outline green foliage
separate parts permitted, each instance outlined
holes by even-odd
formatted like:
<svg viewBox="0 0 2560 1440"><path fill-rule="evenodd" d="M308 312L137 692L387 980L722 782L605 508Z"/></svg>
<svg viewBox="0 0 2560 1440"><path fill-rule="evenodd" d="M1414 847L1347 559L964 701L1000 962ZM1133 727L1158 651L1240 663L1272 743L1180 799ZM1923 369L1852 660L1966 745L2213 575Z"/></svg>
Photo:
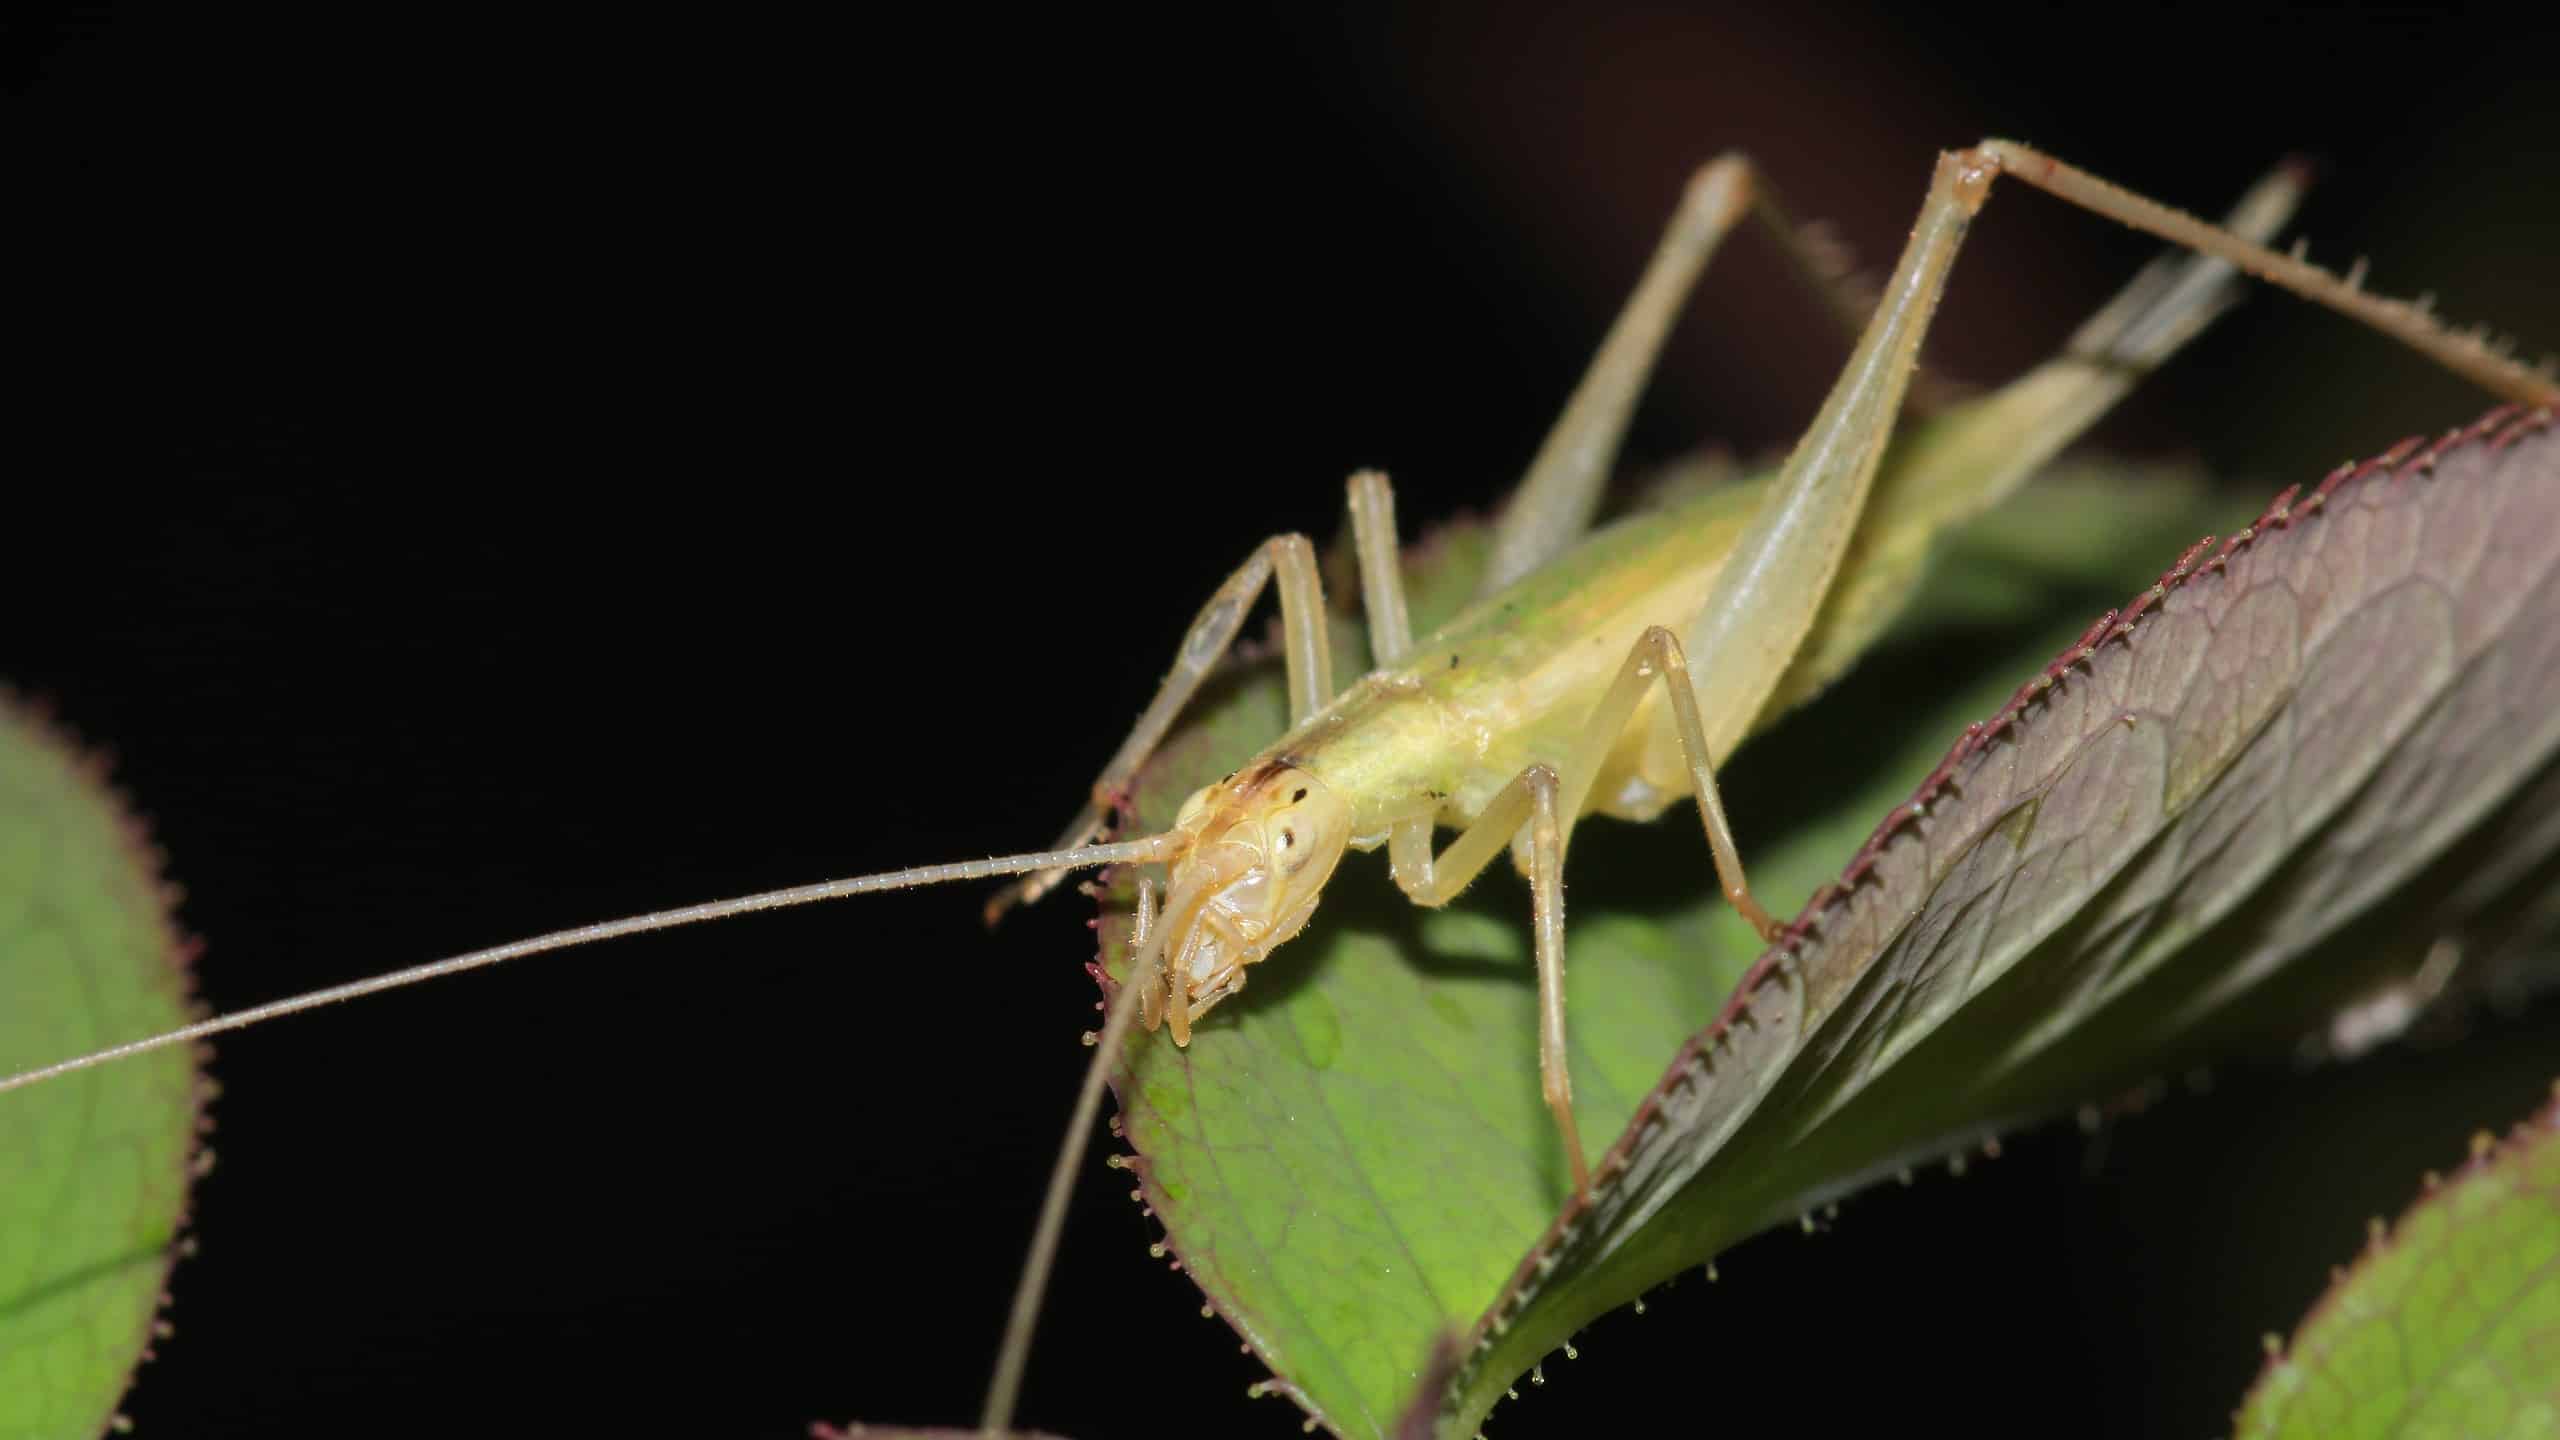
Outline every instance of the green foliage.
<svg viewBox="0 0 2560 1440"><path fill-rule="evenodd" d="M2290 1344L2274 1351L2241 1413L2238 1434L2245 1439L2496 1436L2513 1440L2560 1435L2560 1094L2552 1103L2501 1143L2482 1133L2463 1167L2449 1180L2429 1175L2423 1195L2394 1227L2374 1222L2371 1243L2307 1315Z"/></svg>
<svg viewBox="0 0 2560 1440"><path fill-rule="evenodd" d="M177 1047L9 1094L0 1105L0 1436L8 1440L77 1440L104 1430L147 1344L185 1207L202 1096L189 1051ZM186 1023L191 1018L185 978L150 852L93 766L12 704L0 703L0 1074Z"/></svg>
<svg viewBox="0 0 2560 1440"><path fill-rule="evenodd" d="M1619 1131L1591 1210L1559 1216L1567 1170L1538 1094L1524 887L1496 875L1446 912L1416 912L1369 865L1345 864L1313 925L1185 1050L1140 1042L1120 1083L1125 1132L1172 1252L1301 1404L1344 1435L1383 1435L1427 1388L1443 1434L1468 1435L1513 1379L1598 1314L1863 1180L2263 1034L2324 1018L2343 977L2296 959L2420 874L2543 763L2559 733L2541 717L2495 748L2470 743L2498 715L2560 716L2560 670L2539 653L2553 606L2548 435L2504 451L2476 441L2433 469L2367 476L2164 595L2139 626L2080 655L1959 762L1922 817L1899 811L1959 736L2080 637L2086 618L2144 584L2202 526L2190 511L2149 534L2098 487L2071 496L2072 542L2021 550L2014 537L1958 548L1901 630L1835 691L1747 750L1727 792L1760 893L1781 904L1822 891L1882 816L1896 816L1850 888L1815 904L1781 964L1716 900L1693 821L1679 811L1643 831L1598 821L1577 836L1568 882L1573 1075L1585 1134ZM1229 685L1146 776L1138 811L1149 826L1281 730L1281 698L1267 671ZM1424 625L1467 589L1474 542L1445 536L1424 565L1415 610ZM1456 1336L1464 1354L1453 1385L1427 1379L1435 1346ZM2377 947L2360 982L2415 960Z"/></svg>

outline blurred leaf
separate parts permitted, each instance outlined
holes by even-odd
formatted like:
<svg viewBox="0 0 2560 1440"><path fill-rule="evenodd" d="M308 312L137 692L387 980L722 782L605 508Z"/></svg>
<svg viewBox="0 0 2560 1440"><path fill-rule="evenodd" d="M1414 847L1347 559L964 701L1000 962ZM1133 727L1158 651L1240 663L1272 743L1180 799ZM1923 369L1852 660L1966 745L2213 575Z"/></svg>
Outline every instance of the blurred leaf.
<svg viewBox="0 0 2560 1440"><path fill-rule="evenodd" d="M2560 1093L2501 1144L2479 1135L2468 1163L2448 1182L2430 1175L2419 1201L2387 1233L2376 1220L2371 1243L2312 1309L2289 1345L2271 1355L2241 1412L2238 1433L2247 1440L2287 1437L2531 1437L2560 1435Z"/></svg>
<svg viewBox="0 0 2560 1440"><path fill-rule="evenodd" d="M1597 822L1577 833L1570 884L1570 1027L1578 1105L1587 1134L1625 1126L1592 1211L1555 1221L1567 1174L1538 1091L1524 887L1494 876L1445 912L1416 911L1369 865L1345 864L1313 925L1185 1050L1139 1043L1119 1090L1146 1197L1182 1264L1303 1405L1345 1435L1383 1434L1410 1400L1440 1336L1461 1331L1471 1347L1442 1413L1442 1433L1467 1435L1511 1380L1593 1318L1748 1235L1896 1167L2183 1064L2275 1014L2316 1026L2331 995L2288 1005L2289 959L2417 874L2543 763L2560 728L2560 594L2549 586L2560 533L2547 433L2499 450L2484 436L2429 463L2357 474L2325 502L2167 590L2128 637L2107 641L1971 746L1921 819L1899 810L1959 736L2084 631L2084 617L2150 578L2164 557L2100 488L2077 499L2077 523L2109 543L2059 542L1987 585L1982 567L2018 547L1995 539L1934 574L1897 638L1730 767L1727 796L1762 895L1780 901L1823 888L1885 815L1852 888L1809 905L1800 946L1778 964L1715 897L1695 823L1676 816L1642 829ZM1267 670L1228 685L1147 775L1138 808L1149 825L1281 730L1282 702ZM1416 560L1414 612L1425 627L1468 591L1476 537L1459 533Z"/></svg>
<svg viewBox="0 0 2560 1440"><path fill-rule="evenodd" d="M201 1097L191 1053L181 1046L0 1096L0 1436L8 1440L84 1440L106 1429L149 1340L185 1207ZM192 1017L183 967L162 900L155 857L102 779L102 767L82 759L42 725L0 696L0 1073L10 1073L186 1023Z"/></svg>
<svg viewBox="0 0 2560 1440"><path fill-rule="evenodd" d="M1043 1430L957 1430L939 1425L866 1425L857 1420L846 1425L812 1425L808 1431L813 1440L1058 1440Z"/></svg>

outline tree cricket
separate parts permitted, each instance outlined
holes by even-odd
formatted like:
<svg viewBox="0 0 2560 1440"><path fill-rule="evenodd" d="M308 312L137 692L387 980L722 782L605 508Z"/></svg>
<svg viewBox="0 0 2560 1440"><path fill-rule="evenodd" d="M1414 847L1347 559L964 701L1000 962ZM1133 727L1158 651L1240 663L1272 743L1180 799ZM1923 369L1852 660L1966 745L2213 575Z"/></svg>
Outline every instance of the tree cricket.
<svg viewBox="0 0 2560 1440"><path fill-rule="evenodd" d="M1073 1174L1113 1058L1135 1027L1177 1046L1214 1042L1214 1013L1309 923L1347 852L1384 852L1392 882L1419 907L1446 905L1507 851L1529 884L1541 1085L1575 1204L1592 1186L1567 1060L1565 875L1574 826L1591 813L1644 821L1693 803L1721 893L1766 936L1779 925L1752 890L1715 773L1755 728L1838 673L1902 600L1936 533L1999 502L2237 296L2242 271L2350 315L2510 400L2548 406L2560 389L2475 337L2447 331L2428 314L2266 248L2299 197L2301 175L2277 170L2215 228L2150 203L2020 144L1992 141L1940 157L1909 242L1829 399L1782 469L1765 483L1726 485L1636 522L1592 529L1599 498L1663 338L1723 238L1769 209L1749 162L1728 155L1699 170L1634 296L1501 517L1484 595L1454 622L1418 637L1407 620L1393 495L1384 475L1354 474L1347 495L1373 671L1342 685L1330 669L1317 553L1305 536L1279 535L1259 543L1191 621L1163 685L1055 842L1044 850L864 875L561 930L250 1008L6 1077L0 1091L333 1003L534 954L748 913L929 885L1009 879L987 914L1046 893L1071 871L1141 867L1140 940L1130 980L1115 993L1048 1191L981 1423L1008 1428ZM2058 358L2001 390L1948 411L1949 434L1905 455L1888 451L1930 320L1968 227L1999 179L2014 178L2198 252L2156 264L2081 328ZM1292 726L1252 762L1192 797L1170 829L1124 839L1106 836L1114 805L1236 642L1264 590L1276 591ZM1809 304L1838 303L1818 282Z"/></svg>

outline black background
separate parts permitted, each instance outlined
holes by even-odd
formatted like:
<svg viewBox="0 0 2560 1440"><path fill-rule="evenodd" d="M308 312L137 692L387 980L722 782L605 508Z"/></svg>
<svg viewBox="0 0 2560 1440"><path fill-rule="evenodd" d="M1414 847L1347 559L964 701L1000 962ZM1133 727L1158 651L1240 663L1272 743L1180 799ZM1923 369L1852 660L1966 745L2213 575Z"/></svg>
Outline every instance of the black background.
<svg viewBox="0 0 2560 1440"><path fill-rule="evenodd" d="M2289 149L2329 164L2306 219L2321 258L2373 253L2378 284L2560 343L2548 43L2478 16L2084 12L2105 34L1836 6L1763 13L1499 4L1326 13L603 20L279 9L215 22L75 5L6 26L10 404L0 669L101 745L171 854L208 1001L223 1009L538 930L701 897L1045 843L1136 710L1198 599L1265 533L1331 530L1351 467L1393 471L1410 528L1495 495L1531 453L1693 164L1744 147L1792 203L1889 263L1939 147L2013 133L2175 202L2213 210ZM793 1435L810 1418L971 1418L1089 1024L1084 908L1068 898L984 936L973 890L870 901L549 959L278 1025L222 1044L216 1153L165 1345L128 1407L147 1435L456 1433ZM2519 1118L2548 1081L2549 1017L2307 1082L2246 1068L2096 1140L2048 1131L1971 1175L1851 1202L1834 1235L1764 1237L1638 1318L1609 1319L1493 1435L1588 1433L1667 1404L1692 1428L1766 1418L1842 1431L1926 1416L1981 1431L2208 1434L2326 1270L2477 1127ZM2272 300L2250 306L2102 432L2124 449L2193 454L2264 492L2486 403L2341 323ZM1142 1257L1152 1232L1097 1162L1075 1211L1023 1418L1074 1435L1297 1433L1185 1280ZM1840 349L1747 240L1714 268L1629 452L1783 446L1815 406ZM1953 374L1995 379L2039 358L2151 248L2022 190L2004 190L1976 230L1929 353Z"/></svg>

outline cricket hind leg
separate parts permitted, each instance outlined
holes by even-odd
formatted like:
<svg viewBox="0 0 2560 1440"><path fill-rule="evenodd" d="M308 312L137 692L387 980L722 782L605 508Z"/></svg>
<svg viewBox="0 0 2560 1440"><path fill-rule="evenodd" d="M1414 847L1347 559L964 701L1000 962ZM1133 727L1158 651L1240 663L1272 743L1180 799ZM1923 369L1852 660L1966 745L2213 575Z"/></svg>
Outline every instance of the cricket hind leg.
<svg viewBox="0 0 2560 1440"><path fill-rule="evenodd" d="M1708 718L1710 754L1725 757L1750 729L1802 649L1858 523L1914 357L1969 219L2004 174L2235 267L2365 323L2504 396L2536 403L2560 403L2560 386L2474 336L2448 332L2419 307L2383 299L2240 235L2133 195L2021 145L1990 140L1973 149L1944 156L1887 295L1832 394L1729 553L1706 600L1681 636L1693 663L1735 701ZM2134 325L2113 339L2123 359L2180 339L2173 327L2149 334ZM2175 303L2155 302L2156 314L2174 314Z"/></svg>
<svg viewBox="0 0 2560 1440"><path fill-rule="evenodd" d="M1915 367L1917 354L1971 220L1986 198L1999 166L1982 151L1942 154L1905 250L1839 381L1722 566L1687 641L1658 625L1639 638L1590 720L1562 774L1531 766L1434 860L1428 815L1401 822L1390 831L1391 871L1409 896L1425 906L1446 903L1524 828L1539 951L1542 1089L1567 1139L1579 1191L1588 1183L1572 1121L1563 1011L1562 865L1565 842L1648 688L1659 680L1670 699L1665 718L1706 832L1722 889L1765 939L1779 928L1749 890L1714 775L1715 763L1738 743L1796 654L1846 551ZM1722 700L1711 719L1700 705L1688 655L1716 680Z"/></svg>
<svg viewBox="0 0 2560 1440"><path fill-rule="evenodd" d="M1535 570L1572 545L1590 527L1639 398L1674 325L1724 238L1747 218L1761 222L1794 276L1849 339L1857 337L1877 299L1840 254L1788 217L1747 155L1728 151L1695 171L1643 274L1496 523L1494 544L1477 592L1490 595ZM1947 399L1951 390L1924 373L1913 380L1913 402Z"/></svg>
<svg viewBox="0 0 2560 1440"><path fill-rule="evenodd" d="M1997 505L2246 293L2234 266L2217 256L2175 249L2156 258L2072 333L2059 354L1947 420L1915 454L1911 474L1897 474L1897 489L1929 510L1924 527L1930 533ZM2223 219L2223 230L2245 243L2259 246L2272 239L2298 208L2310 182L2309 167L2287 160L2256 182Z"/></svg>
<svg viewBox="0 0 2560 1440"><path fill-rule="evenodd" d="M1541 1090L1566 1144L1577 1194L1587 1193L1588 1177L1573 1116L1565 1022L1562 869L1567 840L1648 690L1659 682L1669 702L1664 718L1701 817L1721 889L1764 939L1774 940L1781 928L1750 892L1713 770L1718 756L1730 753L1785 669L1836 573L1915 367L1917 353L1971 218L1986 197L1997 167L1980 151L1942 155L1910 240L1842 376L1723 567L1698 625L1717 657L1709 669L1729 699L1710 728L1681 638L1663 626L1649 627L1633 646L1560 773L1541 764L1525 770L1435 858L1430 815L1408 818L1389 831L1391 873L1409 898L1428 907L1447 903L1513 841L1522 839L1532 896L1539 982ZM2112 341L2153 310L2155 290L2143 284L2123 309L2101 316L2084 338Z"/></svg>
<svg viewBox="0 0 2560 1440"><path fill-rule="evenodd" d="M1725 154L1697 170L1637 284L1500 516L1479 594L1491 594L1545 564L1589 528L1637 400L1702 271L1731 230L1749 213L1754 179L1750 162L1740 154Z"/></svg>
<svg viewBox="0 0 2560 1440"><path fill-rule="evenodd" d="M2247 274L2366 325L2505 399L2533 405L2560 404L2560 383L2548 369L2525 365L2478 331L2453 331L2436 318L2425 304L2399 301L2364 291L2360 269L2343 277L2123 188L2017 142L1989 138L1974 150L1999 171L2074 205L2228 263Z"/></svg>
<svg viewBox="0 0 2560 1440"><path fill-rule="evenodd" d="M1416 903L1436 907L1456 895L1526 826L1539 978L1541 1088L1566 1142L1577 1195L1588 1195L1588 1175L1572 1114L1564 1025L1563 860L1566 830L1590 792L1646 686L1656 675L1681 679L1672 696L1700 807L1727 894L1750 900L1712 776L1712 758L1728 752L1781 674L1838 562L1914 364L1917 348L1965 230L1987 191L1992 167L1970 153L1941 156L1927 201L1888 287L1888 302L1870 322L1814 429L1799 446L1719 574L1713 595L1752 607L1730 630L1738 692L1722 743L1700 714L1680 645L1667 631L1643 635L1589 722L1568 765L1573 804L1563 805L1565 785L1548 765L1533 765L1512 781L1435 860L1430 850L1432 816L1411 816L1389 830L1390 869L1397 883ZM1774 923L1755 903L1747 913L1766 936Z"/></svg>
<svg viewBox="0 0 2560 1440"><path fill-rule="evenodd" d="M2056 356L1927 425L1896 433L1870 505L1858 519L1837 578L1801 648L1753 723L1763 725L1820 692L1859 658L1923 580L1937 536L2006 500L2178 350L2247 293L2246 282L2229 263L2175 248L2155 259L2076 329ZM2306 166L2287 161L2260 178L2225 217L2225 228L2255 244L2273 237L2296 210L2310 182ZM1668 716L1657 716L1647 748L1646 775L1678 773Z"/></svg>
<svg viewBox="0 0 2560 1440"><path fill-rule="evenodd" d="M1700 609L1683 623L1682 646L1700 672L1714 675L1722 703L1702 726L1705 754L1721 759L1738 745L1802 647L1856 530L1924 337L1971 219L1986 198L1997 167L1976 151L1941 154L1926 198L1877 310L1813 423L1785 461L1722 563Z"/></svg>

